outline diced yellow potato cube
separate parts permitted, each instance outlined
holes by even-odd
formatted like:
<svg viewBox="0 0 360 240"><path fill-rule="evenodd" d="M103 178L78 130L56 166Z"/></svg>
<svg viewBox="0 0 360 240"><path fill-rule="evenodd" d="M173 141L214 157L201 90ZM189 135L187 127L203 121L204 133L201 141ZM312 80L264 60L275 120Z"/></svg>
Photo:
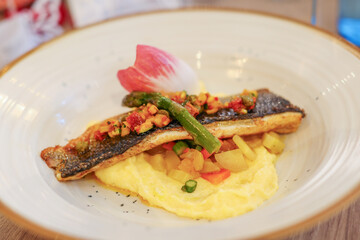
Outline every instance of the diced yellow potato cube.
<svg viewBox="0 0 360 240"><path fill-rule="evenodd" d="M205 104L208 97L208 94L201 92L197 98L197 101L198 105L203 105Z"/></svg>
<svg viewBox="0 0 360 240"><path fill-rule="evenodd" d="M171 169L168 174L168 176L182 183L184 183L190 179L192 179L192 176L188 173L181 170L175 169Z"/></svg>
<svg viewBox="0 0 360 240"><path fill-rule="evenodd" d="M221 164L217 162L213 162L214 164L215 165L220 169L224 168Z"/></svg>
<svg viewBox="0 0 360 240"><path fill-rule="evenodd" d="M270 135L278 139L282 139L280 137L280 135L275 132L272 132L272 131L268 133Z"/></svg>
<svg viewBox="0 0 360 240"><path fill-rule="evenodd" d="M154 124L158 127L163 127L169 124L171 120L170 119L168 116L163 114L157 113L153 119L152 120Z"/></svg>
<svg viewBox="0 0 360 240"><path fill-rule="evenodd" d="M179 169L188 173L194 178L196 178L200 176L200 175L195 169L193 164L193 160L188 158L182 159L179 165L178 168Z"/></svg>
<svg viewBox="0 0 360 240"><path fill-rule="evenodd" d="M192 179L195 179L201 176L199 172L195 171L194 171L192 172L191 173Z"/></svg>
<svg viewBox="0 0 360 240"><path fill-rule="evenodd" d="M162 154L157 154L150 156L149 154L148 161L152 167L156 170L163 172L166 172L166 167L164 157L163 158Z"/></svg>
<svg viewBox="0 0 360 240"><path fill-rule="evenodd" d="M200 171L203 167L204 163L204 159L202 153L196 150L194 150L193 161L193 165L196 171Z"/></svg>
<svg viewBox="0 0 360 240"><path fill-rule="evenodd" d="M181 161L178 167L179 169L186 172L190 174L191 172L195 170L193 166L192 160L187 158L186 158L182 160Z"/></svg>
<svg viewBox="0 0 360 240"><path fill-rule="evenodd" d="M247 169L249 167L248 166L241 150L239 149L234 149L236 150L232 150L225 152L219 153L214 155L217 162L224 168L229 170L233 172L239 172Z"/></svg>
<svg viewBox="0 0 360 240"><path fill-rule="evenodd" d="M203 168L204 160L202 153L195 149L190 149L185 153L184 153L179 156L183 159L185 159L187 158L192 160L194 169L197 171L199 171Z"/></svg>
<svg viewBox="0 0 360 240"><path fill-rule="evenodd" d="M188 150L183 152L180 156L181 159L183 159L187 158L192 159L194 155L194 151L196 151L195 149L191 149L189 148Z"/></svg>
<svg viewBox="0 0 360 240"><path fill-rule="evenodd" d="M256 154L246 143L240 136L236 135L233 138L233 140L237 146L238 146L241 151L245 156L247 158L250 160L255 160L256 158Z"/></svg>
<svg viewBox="0 0 360 240"><path fill-rule="evenodd" d="M277 154L281 153L284 149L285 145L284 142L281 141L280 138L275 137L272 135L268 133L265 133L263 136L263 145L271 152Z"/></svg>
<svg viewBox="0 0 360 240"><path fill-rule="evenodd" d="M168 172L172 169L178 168L177 167L180 163L180 159L174 151L166 151L165 154L165 158L166 168Z"/></svg>
<svg viewBox="0 0 360 240"><path fill-rule="evenodd" d="M154 115L158 112L158 108L154 105L152 104L148 104L148 112L152 114L153 115Z"/></svg>
<svg viewBox="0 0 360 240"><path fill-rule="evenodd" d="M216 164L211 161L204 161L203 168L200 172L202 173L206 173L220 171L220 167L216 165Z"/></svg>

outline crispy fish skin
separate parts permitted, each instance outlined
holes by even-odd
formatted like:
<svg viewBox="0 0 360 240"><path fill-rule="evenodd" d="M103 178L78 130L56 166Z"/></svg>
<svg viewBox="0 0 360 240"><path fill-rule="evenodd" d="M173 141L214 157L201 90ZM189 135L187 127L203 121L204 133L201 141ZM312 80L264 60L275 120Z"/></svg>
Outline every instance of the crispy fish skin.
<svg viewBox="0 0 360 240"><path fill-rule="evenodd" d="M102 168L108 167L120 161L148 150L167 142L185 139L193 139L184 128L175 120L168 125L162 128L155 128L139 135L133 132L124 137L116 136L113 138L108 137L100 142L96 141L90 142L89 149L79 153L73 148L75 142L81 139L86 139L92 132L93 127L88 128L79 138L71 140L65 147L57 146L44 149L41 153L41 157L50 168L54 168L56 177L59 181L63 181L80 179L87 174ZM285 99L272 93L265 89L258 90L258 96L255 108L247 114L239 114L230 109L221 109L217 113L209 115L204 113L197 116L197 120L202 124L215 136L219 138L227 138L237 135L249 135L272 131L280 133L290 133L296 131L305 115L303 110L293 105ZM121 119L128 114L120 114L116 118Z"/></svg>

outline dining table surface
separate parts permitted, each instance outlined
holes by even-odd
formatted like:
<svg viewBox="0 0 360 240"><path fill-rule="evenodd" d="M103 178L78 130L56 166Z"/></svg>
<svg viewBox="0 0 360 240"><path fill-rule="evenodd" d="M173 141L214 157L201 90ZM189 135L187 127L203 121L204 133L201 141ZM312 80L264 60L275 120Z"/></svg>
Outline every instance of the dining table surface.
<svg viewBox="0 0 360 240"><path fill-rule="evenodd" d="M358 198L349 205L334 213L316 224L303 229L299 232L294 232L289 235L283 236L278 239L291 240L299 240L322 239L332 240L333 239L359 239L360 233L360 198ZM5 239L20 240L39 240L60 239L55 236L51 237L45 236L40 232L36 232L29 227L15 221L13 221L4 214L0 212L0 240ZM317 0L316 15L316 26L335 35L337 34L336 27L338 12L338 0ZM287 11L286 16L291 18L292 16L301 21L302 16L295 12ZM312 0L297 0L300 2L310 1ZM295 1L287 1L291 3ZM263 2L265 0L259 0Z"/></svg>
<svg viewBox="0 0 360 240"><path fill-rule="evenodd" d="M300 232L298 232L278 239L285 240L314 240L312 239L329 240L341 239L352 240L359 239L360 233L360 198L358 200L338 213L337 213L328 219L322 221L311 227ZM0 239L23 240L43 240L60 239L55 237L52 238L46 237L39 233L34 232L9 220L6 216L0 214Z"/></svg>

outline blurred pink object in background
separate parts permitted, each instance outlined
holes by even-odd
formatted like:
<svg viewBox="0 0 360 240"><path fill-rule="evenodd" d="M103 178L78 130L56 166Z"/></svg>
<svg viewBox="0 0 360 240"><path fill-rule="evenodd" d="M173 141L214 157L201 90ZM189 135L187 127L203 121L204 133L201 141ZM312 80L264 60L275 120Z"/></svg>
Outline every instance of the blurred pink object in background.
<svg viewBox="0 0 360 240"><path fill-rule="evenodd" d="M41 43L46 41L62 33L64 31L60 25L61 15L60 7L61 5L61 0L38 0L34 1L30 8L26 8L19 10L19 5L18 1L11 0L7 0L7 17L0 22L0 68L4 66L11 61L30 50ZM2 1L0 6L4 7L4 1ZM28 3L32 1L20 1Z"/></svg>

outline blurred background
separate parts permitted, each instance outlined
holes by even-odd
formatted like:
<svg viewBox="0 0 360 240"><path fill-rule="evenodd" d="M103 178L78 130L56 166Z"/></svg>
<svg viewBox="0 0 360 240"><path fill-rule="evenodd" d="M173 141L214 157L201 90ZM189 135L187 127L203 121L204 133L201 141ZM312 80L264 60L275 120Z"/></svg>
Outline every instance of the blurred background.
<svg viewBox="0 0 360 240"><path fill-rule="evenodd" d="M354 44L360 45L360 0L191 0L77 0L0 0L0 68L40 44L62 34L67 31L119 16L136 13L157 10L196 7L218 7L260 11L278 15L308 23L330 32L341 35Z"/></svg>

